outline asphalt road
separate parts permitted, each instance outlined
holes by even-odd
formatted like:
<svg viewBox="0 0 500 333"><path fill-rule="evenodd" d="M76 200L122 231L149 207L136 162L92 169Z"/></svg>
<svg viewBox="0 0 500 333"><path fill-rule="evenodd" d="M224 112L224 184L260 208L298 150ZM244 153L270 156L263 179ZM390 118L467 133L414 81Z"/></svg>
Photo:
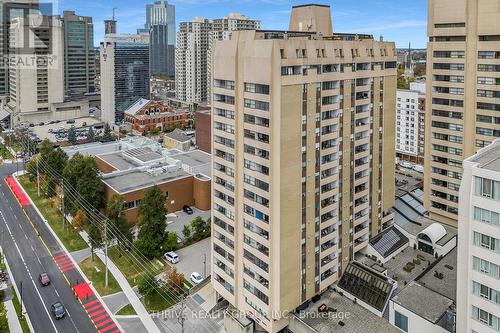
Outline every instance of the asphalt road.
<svg viewBox="0 0 500 333"><path fill-rule="evenodd" d="M52 257L63 252L54 238L32 206L21 207L5 182L4 178L16 171L16 164L0 166L0 241L13 275L12 280L20 291L22 283L22 292L25 309L36 332L46 333L97 332L96 328L85 311L81 303L77 300L72 291L69 284L81 283L83 279L75 268L63 274ZM55 320L50 311L51 304L60 300L66 308L67 313L66 317L60 320ZM38 281L39 272L47 272L51 280L51 284L46 287L41 287ZM39 236L30 221L30 219L40 234ZM41 240L45 241L46 247Z"/></svg>

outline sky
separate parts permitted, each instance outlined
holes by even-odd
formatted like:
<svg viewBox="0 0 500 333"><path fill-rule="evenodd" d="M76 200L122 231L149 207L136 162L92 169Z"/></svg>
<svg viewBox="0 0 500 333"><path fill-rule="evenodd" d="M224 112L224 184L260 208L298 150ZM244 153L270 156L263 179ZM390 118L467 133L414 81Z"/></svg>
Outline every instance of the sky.
<svg viewBox="0 0 500 333"><path fill-rule="evenodd" d="M329 1L319 0L315 2L310 0L295 1L283 0L170 0L176 7L176 22L177 28L179 22L188 21L197 16L203 16L207 18L216 18L225 16L232 12L237 12L262 21L262 29L287 30L291 6L313 2L330 5L332 10L334 31L338 32L361 33L373 34L377 38L382 35L386 41L396 41L397 47L407 47L410 41L413 48L425 48L427 41L426 31L427 7L427 0L335 0ZM113 6L117 8L117 27L118 33L135 33L136 29L143 26L145 22L145 5L155 0L41 0L45 1L57 1L57 10L61 13L65 10L74 10L79 15L92 16L94 20L94 36L96 47L103 38L104 32L103 20L111 18Z"/></svg>

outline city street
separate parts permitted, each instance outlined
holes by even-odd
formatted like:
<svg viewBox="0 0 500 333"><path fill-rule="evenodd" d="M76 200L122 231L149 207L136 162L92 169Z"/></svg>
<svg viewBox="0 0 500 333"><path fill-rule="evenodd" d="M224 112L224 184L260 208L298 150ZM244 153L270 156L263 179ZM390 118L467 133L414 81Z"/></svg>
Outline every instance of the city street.
<svg viewBox="0 0 500 333"><path fill-rule="evenodd" d="M0 224L1 244L13 275L11 279L22 292L23 302L35 332L41 332L45 333L96 332L97 330L81 303L76 298L69 285L80 284L85 280L71 262L61 263L60 259L66 256L63 250L31 205L20 206L4 179L15 171L15 165L5 165L0 168ZM62 302L66 309L66 317L56 321L50 310L51 304L57 301ZM42 287L37 279L40 272L47 272L51 281L50 286ZM118 332L116 326L108 332Z"/></svg>

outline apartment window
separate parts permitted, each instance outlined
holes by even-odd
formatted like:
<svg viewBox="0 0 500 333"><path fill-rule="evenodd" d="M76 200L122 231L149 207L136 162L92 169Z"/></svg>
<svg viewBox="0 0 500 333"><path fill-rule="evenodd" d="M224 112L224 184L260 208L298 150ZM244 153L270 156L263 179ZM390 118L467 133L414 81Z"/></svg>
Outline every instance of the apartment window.
<svg viewBox="0 0 500 333"><path fill-rule="evenodd" d="M433 98L432 101L432 103L438 105L442 105L458 107L463 107L463 100L448 99L440 98Z"/></svg>
<svg viewBox="0 0 500 333"><path fill-rule="evenodd" d="M478 51L478 58L481 59L500 59L500 51Z"/></svg>
<svg viewBox="0 0 500 333"><path fill-rule="evenodd" d="M477 82L478 84L493 85L500 85L500 78L484 77L478 77Z"/></svg>
<svg viewBox="0 0 500 333"><path fill-rule="evenodd" d="M269 111L269 104L270 103L261 101L250 99L244 99L244 106L247 108L260 110L265 111Z"/></svg>
<svg viewBox="0 0 500 333"><path fill-rule="evenodd" d="M478 71L487 72L500 72L500 65L486 64L478 64Z"/></svg>
<svg viewBox="0 0 500 333"><path fill-rule="evenodd" d="M463 113L461 112L445 111L432 109L432 115L440 117L452 118L457 119L463 119Z"/></svg>
<svg viewBox="0 0 500 333"><path fill-rule="evenodd" d="M477 207L474 207L474 220L483 222L484 223L491 224L496 226L500 226L500 214L489 210Z"/></svg>
<svg viewBox="0 0 500 333"><path fill-rule="evenodd" d="M434 63L433 66L434 69L439 70L452 70L463 71L464 69L464 64L456 63Z"/></svg>
<svg viewBox="0 0 500 333"><path fill-rule="evenodd" d="M465 27L465 23L461 22L459 23L445 23L435 24L435 28L460 28Z"/></svg>
<svg viewBox="0 0 500 333"><path fill-rule="evenodd" d="M490 198L496 201L500 201L500 182L476 176L474 181L475 195L481 196L483 197Z"/></svg>
<svg viewBox="0 0 500 333"><path fill-rule="evenodd" d="M234 111L231 111L223 109L218 108L214 108L214 113L215 115L224 117L229 119L233 119L235 118L235 114Z"/></svg>
<svg viewBox="0 0 500 333"><path fill-rule="evenodd" d="M221 88L225 89L234 90L235 86L235 82L234 81L224 80L215 79L214 82L214 86L217 88Z"/></svg>
<svg viewBox="0 0 500 333"><path fill-rule="evenodd" d="M262 94L269 95L269 85L258 84L250 83L245 83L244 89L245 87L245 92Z"/></svg>
<svg viewBox="0 0 500 333"><path fill-rule="evenodd" d="M483 110L496 111L500 111L500 104L487 103L479 102L477 104L477 108Z"/></svg>
<svg viewBox="0 0 500 333"><path fill-rule="evenodd" d="M466 36L438 36L436 37L430 37L430 41L443 42L459 42L466 41Z"/></svg>
<svg viewBox="0 0 500 333"><path fill-rule="evenodd" d="M264 159L269 159L269 152L265 150L258 148L245 144L244 147L245 154L246 153L260 157Z"/></svg>
<svg viewBox="0 0 500 333"><path fill-rule="evenodd" d="M475 281L473 281L473 294L477 296L488 300L496 304L500 304L500 292L494 289L482 284Z"/></svg>
<svg viewBox="0 0 500 333"><path fill-rule="evenodd" d="M214 94L214 100L215 102L219 102L233 105L235 104L235 100L234 96L223 95L219 94Z"/></svg>
<svg viewBox="0 0 500 333"><path fill-rule="evenodd" d="M465 52L463 51L434 51L434 57L437 58L464 58L465 56Z"/></svg>
<svg viewBox="0 0 500 333"><path fill-rule="evenodd" d="M397 62L385 62L385 68L388 69L393 69L397 68Z"/></svg>
<svg viewBox="0 0 500 333"><path fill-rule="evenodd" d="M497 239L493 237L479 233L475 231L473 233L473 245L478 246L495 252L500 253L500 240Z"/></svg>
<svg viewBox="0 0 500 333"><path fill-rule="evenodd" d="M432 121L432 127L447 129L456 131L461 132L463 131L463 126L459 124L447 123L446 122Z"/></svg>
<svg viewBox="0 0 500 333"><path fill-rule="evenodd" d="M397 311L395 311L395 319L394 325L400 329L404 332L408 332L408 317L404 315Z"/></svg>
<svg viewBox="0 0 500 333"><path fill-rule="evenodd" d="M479 37L479 41L500 41L500 35L480 35Z"/></svg>
<svg viewBox="0 0 500 333"><path fill-rule="evenodd" d="M494 315L489 313L486 311L476 307L477 306L472 306L472 315L473 319L478 321L491 328L497 331L500 331L500 322L499 318Z"/></svg>
<svg viewBox="0 0 500 333"><path fill-rule="evenodd" d="M247 123L265 127L269 127L269 119L256 116L248 114L245 114L244 117L244 121Z"/></svg>
<svg viewBox="0 0 500 333"><path fill-rule="evenodd" d="M474 270L485 274L496 279L500 279L500 267L497 265L481 258L475 257L474 255L473 260L473 268Z"/></svg>
<svg viewBox="0 0 500 333"><path fill-rule="evenodd" d="M263 190L267 192L269 191L269 184L253 177L248 175L244 175L244 182L250 185L254 186Z"/></svg>

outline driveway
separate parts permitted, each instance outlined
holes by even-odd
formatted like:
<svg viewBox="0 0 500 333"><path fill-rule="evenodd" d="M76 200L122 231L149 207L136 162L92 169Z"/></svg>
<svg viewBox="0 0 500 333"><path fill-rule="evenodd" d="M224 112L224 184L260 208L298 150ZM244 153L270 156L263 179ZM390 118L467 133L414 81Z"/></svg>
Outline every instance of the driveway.
<svg viewBox="0 0 500 333"><path fill-rule="evenodd" d="M180 258L179 262L173 266L188 279L192 272L197 272L206 277L206 275L210 273L210 238L208 238L182 249L176 251ZM204 258L206 258L206 265L204 265ZM205 266L206 270L204 273L204 267Z"/></svg>
<svg viewBox="0 0 500 333"><path fill-rule="evenodd" d="M189 224L192 220L198 216L200 216L205 220L209 219L211 215L210 210L204 211L198 209L192 206L193 214L189 215L182 210L177 212L171 213L167 215L167 226L166 230L170 232L175 232L182 241L184 238L182 231L185 225Z"/></svg>

